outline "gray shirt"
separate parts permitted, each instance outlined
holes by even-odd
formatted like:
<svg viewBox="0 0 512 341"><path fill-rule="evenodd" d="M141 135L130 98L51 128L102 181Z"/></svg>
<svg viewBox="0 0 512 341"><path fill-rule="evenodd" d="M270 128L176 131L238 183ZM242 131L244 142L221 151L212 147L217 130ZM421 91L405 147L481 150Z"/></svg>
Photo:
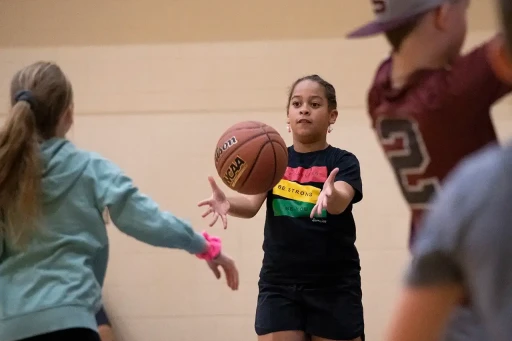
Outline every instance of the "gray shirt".
<svg viewBox="0 0 512 341"><path fill-rule="evenodd" d="M446 340L479 340L510 341L512 337L512 170L512 146L508 145L502 148L493 144L463 161L447 180L440 194L434 201L430 211L425 218L424 225L413 250L413 258L407 273L407 286L414 287L453 283L462 284L468 292L470 304L466 307L459 307L452 317L448 327Z"/></svg>

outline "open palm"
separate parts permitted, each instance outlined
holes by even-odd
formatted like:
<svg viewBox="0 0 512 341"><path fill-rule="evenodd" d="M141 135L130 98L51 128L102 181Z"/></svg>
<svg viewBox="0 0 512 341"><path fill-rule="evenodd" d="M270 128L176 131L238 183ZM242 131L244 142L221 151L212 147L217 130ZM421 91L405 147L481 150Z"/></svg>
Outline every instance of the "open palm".
<svg viewBox="0 0 512 341"><path fill-rule="evenodd" d="M224 229L228 228L227 227L227 214L230 208L230 205L223 191L219 188L214 179L210 176L208 180L212 189L212 194L209 198L198 203L198 207L208 206L207 210L202 214L203 219L213 213L213 218L209 225L210 227L214 225L218 220L220 216Z"/></svg>
<svg viewBox="0 0 512 341"><path fill-rule="evenodd" d="M317 202L313 208L310 214L310 218L312 218L316 215L320 216L322 214L323 210L327 209L328 201L332 194L335 189L334 185L335 181L335 178L339 171L336 167L329 175L323 186L323 188L318 197Z"/></svg>

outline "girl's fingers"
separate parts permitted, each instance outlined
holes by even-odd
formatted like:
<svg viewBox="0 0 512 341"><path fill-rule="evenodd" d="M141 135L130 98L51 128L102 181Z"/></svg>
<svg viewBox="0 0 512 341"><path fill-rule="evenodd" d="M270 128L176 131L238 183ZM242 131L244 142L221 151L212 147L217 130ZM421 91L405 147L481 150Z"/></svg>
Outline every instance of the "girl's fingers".
<svg viewBox="0 0 512 341"><path fill-rule="evenodd" d="M217 212L214 212L213 220L212 221L209 226L212 227L218 220L219 216Z"/></svg>
<svg viewBox="0 0 512 341"><path fill-rule="evenodd" d="M204 218L211 214L213 211L214 210L210 207L209 209L202 214L202 218Z"/></svg>

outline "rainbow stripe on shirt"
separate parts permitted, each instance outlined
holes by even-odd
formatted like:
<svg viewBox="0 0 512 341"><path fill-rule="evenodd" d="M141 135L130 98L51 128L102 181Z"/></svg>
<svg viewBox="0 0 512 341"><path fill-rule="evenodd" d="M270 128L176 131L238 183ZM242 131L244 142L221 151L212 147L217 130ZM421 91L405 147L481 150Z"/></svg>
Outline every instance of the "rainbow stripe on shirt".
<svg viewBox="0 0 512 341"><path fill-rule="evenodd" d="M272 190L274 197L272 205L275 216L286 216L294 218L309 217L312 210L318 199L321 188L306 184L314 182L323 184L326 180L328 176L328 171L326 166L316 166L311 168L295 167L296 168L288 167L287 168L283 178ZM322 213L316 217L326 217L328 213L324 209Z"/></svg>

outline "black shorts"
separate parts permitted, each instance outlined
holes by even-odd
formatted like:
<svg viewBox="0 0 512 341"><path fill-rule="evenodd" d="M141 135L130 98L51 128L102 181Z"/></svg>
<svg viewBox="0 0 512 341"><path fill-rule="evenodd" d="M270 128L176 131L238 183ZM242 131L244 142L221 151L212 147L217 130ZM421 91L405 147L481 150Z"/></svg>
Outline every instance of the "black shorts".
<svg viewBox="0 0 512 341"><path fill-rule="evenodd" d="M364 340L364 323L361 288L336 285L332 285L320 287L316 286L292 285L271 284L260 280L259 285L259 293L256 313L255 330L258 335L263 335L275 332L297 330L304 331L306 334L333 340L350 340L360 337Z"/></svg>
<svg viewBox="0 0 512 341"><path fill-rule="evenodd" d="M103 306L102 306L100 310L96 315L96 321L98 326L100 326L105 325L110 326L110 322L107 316Z"/></svg>
<svg viewBox="0 0 512 341"><path fill-rule="evenodd" d="M20 340L18 341L100 341L100 337L98 333L90 329L82 328L72 328L53 332L32 337Z"/></svg>

